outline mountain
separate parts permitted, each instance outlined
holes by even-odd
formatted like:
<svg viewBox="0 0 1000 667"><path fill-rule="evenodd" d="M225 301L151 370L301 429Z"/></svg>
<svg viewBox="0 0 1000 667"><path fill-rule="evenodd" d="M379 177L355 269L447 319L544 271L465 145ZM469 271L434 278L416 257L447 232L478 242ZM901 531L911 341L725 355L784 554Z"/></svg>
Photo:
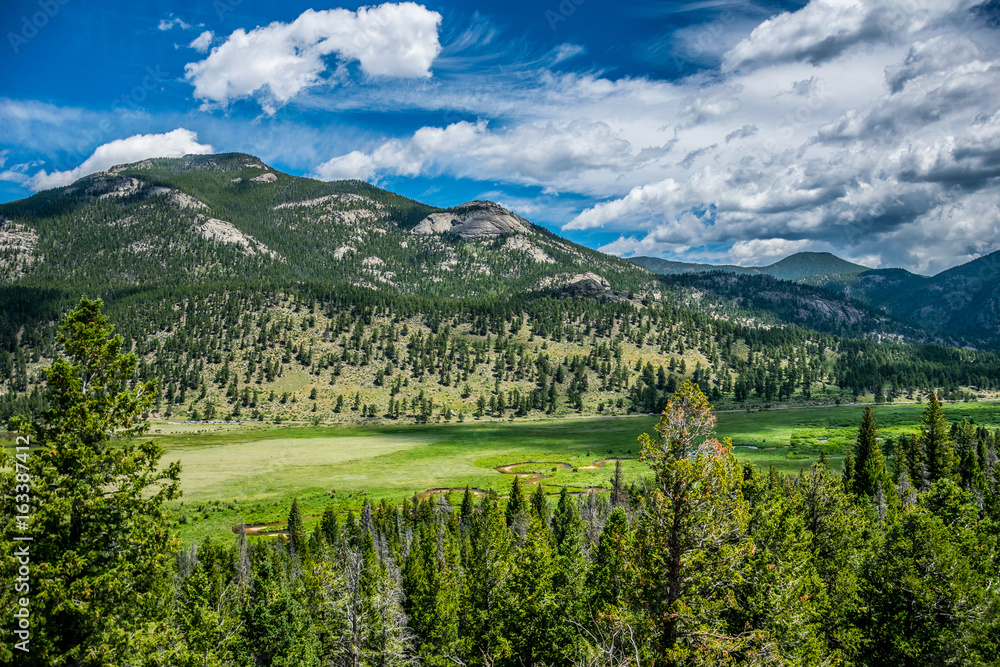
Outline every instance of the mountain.
<svg viewBox="0 0 1000 667"><path fill-rule="evenodd" d="M890 302L923 280L905 272L873 272L828 253L797 253L765 267L749 267L690 264L646 257L625 260L580 246L560 237L491 201L472 201L447 209L432 207L360 181L325 182L288 175L247 154L231 153L145 160L115 167L23 200L0 205L0 284L70 294L218 284L234 281L281 286L314 282L352 285L373 290L435 298L491 297L526 293L625 299L665 300L710 315L775 326L793 324L831 334L921 342L965 342L937 320L950 318L948 308L925 307L922 319L896 310ZM809 287L782 282L797 279Z"/></svg>
<svg viewBox="0 0 1000 667"><path fill-rule="evenodd" d="M111 286L198 284L220 280L329 281L412 294L459 297L558 289L584 280L587 273L598 275L609 294L633 290L650 281L650 275L630 262L567 241L491 202L470 202L447 210L431 207L359 181L324 182L283 174L250 155L236 153L146 160L89 176L71 185L0 206L0 261L5 269L2 280L24 285Z"/></svg>
<svg viewBox="0 0 1000 667"><path fill-rule="evenodd" d="M878 339L887 337L903 340L992 349L1000 346L1000 250L931 277L915 274L904 269L869 269L827 253L800 252L767 266L749 267L687 263L648 257L635 257L630 260L662 276L666 284L700 290L716 297L716 307L727 300L736 308L767 314L777 321L845 335L860 335ZM765 276L797 283L807 290L759 280Z"/></svg>
<svg viewBox="0 0 1000 667"><path fill-rule="evenodd" d="M825 287L866 303L894 317L935 333L952 338L961 344L987 348L1000 347L1000 250L930 277L917 275L902 269L871 270L848 276L830 276L821 281Z"/></svg>
<svg viewBox="0 0 1000 667"><path fill-rule="evenodd" d="M956 340L903 320L843 293L803 283L784 281L768 275L742 275L724 272L703 272L661 277L664 287L676 288L685 305L714 316L743 321L752 320L766 326L793 324L804 328L831 334L882 341L902 341L956 345Z"/></svg>
<svg viewBox="0 0 1000 667"><path fill-rule="evenodd" d="M950 342L838 291L756 275L717 272L658 277L641 266L569 242L490 201L473 201L449 208L435 208L359 181L322 182L281 173L250 155L235 153L143 161L114 168L0 207L0 418L43 408L42 372L55 357L58 319L85 295L104 298L107 312L138 359L140 376L160 379L154 416L343 420L459 418L659 411L682 378L698 382L718 406L906 394L942 386L950 397L971 396L970 377L980 392L1000 388L1000 358L997 354L899 342ZM766 267L790 277L808 271L853 271L855 266L827 256L806 255ZM968 288L983 270L974 267L956 272L941 283L954 292ZM852 273L852 291L877 280Z"/></svg>
<svg viewBox="0 0 1000 667"><path fill-rule="evenodd" d="M733 265L718 265L698 263L687 263L642 256L629 258L635 263L661 275L672 275L718 271L742 275L767 275L783 280L796 280L810 276L822 276L838 274L850 275L870 270L866 267L849 262L827 252L798 252L770 265L757 267L745 267Z"/></svg>
<svg viewBox="0 0 1000 667"><path fill-rule="evenodd" d="M849 262L827 252L798 252L772 264L760 268L761 273L783 280L797 280L808 276L862 273L870 268Z"/></svg>

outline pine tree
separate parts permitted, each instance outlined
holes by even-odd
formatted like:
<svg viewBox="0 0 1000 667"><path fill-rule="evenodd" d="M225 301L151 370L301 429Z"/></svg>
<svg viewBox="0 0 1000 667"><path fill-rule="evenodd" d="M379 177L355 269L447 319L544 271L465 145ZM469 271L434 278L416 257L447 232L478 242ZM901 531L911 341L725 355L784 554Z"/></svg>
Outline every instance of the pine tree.
<svg viewBox="0 0 1000 667"><path fill-rule="evenodd" d="M505 510L505 517L508 527L514 528L516 523L524 517L527 513L527 504L525 500L519 475L515 474L513 478L507 504Z"/></svg>
<svg viewBox="0 0 1000 667"><path fill-rule="evenodd" d="M534 516L537 517L542 526L548 530L550 513L550 506L541 482L535 486L535 488L530 498L530 503Z"/></svg>
<svg viewBox="0 0 1000 667"><path fill-rule="evenodd" d="M644 433L639 439L642 449L641 459L649 464L655 476L655 487L647 498L636 528L636 564L644 606L653 626L652 648L665 664L687 663L698 655L703 662L720 662L733 646L732 642L714 639L723 633L704 629L716 627L721 610L729 605L726 598L727 582L735 576L731 564L742 561L750 551L750 542L739 539L748 528L748 505L741 492L741 467L732 453L732 443L712 438L715 420L706 397L697 386L686 380L668 402L654 438Z"/></svg>
<svg viewBox="0 0 1000 667"><path fill-rule="evenodd" d="M957 465L955 450L955 445L950 435L950 427L935 393L931 392L930 396L922 418L922 441L926 452L928 475L930 482L940 479L955 477Z"/></svg>
<svg viewBox="0 0 1000 667"><path fill-rule="evenodd" d="M163 503L178 496L179 462L160 468L161 447L156 443L136 441L149 427L140 417L153 405L155 382L133 382L137 356L123 350L124 341L102 312L103 302L85 298L64 318L57 334L66 356L55 360L46 374L48 408L35 420L16 418L13 427L30 439L34 519L30 525L32 582L31 657L36 664L107 664L128 655L140 660L165 614L169 591L168 563L176 543L167 527ZM13 488L14 470L4 471L3 488Z"/></svg>
<svg viewBox="0 0 1000 667"><path fill-rule="evenodd" d="M853 451L848 451L845 455L842 471L841 482L846 493L855 493L854 484L854 479L856 467L854 455Z"/></svg>
<svg viewBox="0 0 1000 667"><path fill-rule="evenodd" d="M287 522L287 529L289 546L292 552L300 559L305 559L307 555L307 544L304 531L303 522L297 498L294 498L291 507L289 516Z"/></svg>
<svg viewBox="0 0 1000 667"><path fill-rule="evenodd" d="M632 595L637 592L634 588L628 561L632 548L632 534L627 515L621 507L613 510L601 533L596 550L593 554L593 563L588 580L590 600L595 610L602 610L612 607L624 607Z"/></svg>
<svg viewBox="0 0 1000 667"><path fill-rule="evenodd" d="M611 496L611 504L613 508L621 507L625 505L628 491L625 487L624 476L620 457L616 457L615 462L615 469L611 481L612 485Z"/></svg>
<svg viewBox="0 0 1000 667"><path fill-rule="evenodd" d="M879 495L879 489L886 500L891 492L891 482L885 466L885 458L877 438L877 428L873 413L870 407L866 407L856 443L855 452L855 473L852 480L855 493L873 498Z"/></svg>
<svg viewBox="0 0 1000 667"><path fill-rule="evenodd" d="M560 497L552 518L552 531L557 552L562 556L577 557L582 553L583 543L583 523L578 506L575 500L570 494L568 488L564 486L561 490Z"/></svg>

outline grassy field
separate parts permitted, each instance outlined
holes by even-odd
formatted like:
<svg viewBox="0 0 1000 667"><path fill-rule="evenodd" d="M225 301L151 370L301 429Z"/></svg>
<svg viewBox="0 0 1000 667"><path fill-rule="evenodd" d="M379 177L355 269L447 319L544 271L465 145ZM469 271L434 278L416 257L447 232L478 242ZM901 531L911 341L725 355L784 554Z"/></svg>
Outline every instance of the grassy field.
<svg viewBox="0 0 1000 667"><path fill-rule="evenodd" d="M517 473L539 472L549 476L541 484L554 495L563 484L579 491L592 486L608 486L614 466L592 467L595 461L621 455L627 476L643 475L645 467L633 458L638 455L637 435L654 427L655 417L637 416L538 421L480 422L416 425L246 426L154 424L153 435L166 449L165 461L179 460L183 463L182 485L185 497L172 508L183 540L224 535L237 523L268 523L286 518L291 498L298 497L306 515L316 515L330 504L342 510L360 507L365 498L399 500L430 488L470 486L507 492L512 476L497 471L496 467L531 462L513 469ZM732 437L739 457L765 468L773 464L781 472L795 472L812 464L824 449L835 468L840 466L844 450L852 446L863 409L860 405L719 414L718 435ZM922 405L875 407L880 435L887 438L918 430ZM1000 405L993 403L961 403L944 406L949 420L967 418L992 428L1000 426Z"/></svg>

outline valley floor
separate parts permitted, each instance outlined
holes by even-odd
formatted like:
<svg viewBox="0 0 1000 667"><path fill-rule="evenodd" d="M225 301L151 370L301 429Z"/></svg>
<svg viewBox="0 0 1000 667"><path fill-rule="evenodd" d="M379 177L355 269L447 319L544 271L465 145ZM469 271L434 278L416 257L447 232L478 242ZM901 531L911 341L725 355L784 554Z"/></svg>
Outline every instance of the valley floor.
<svg viewBox="0 0 1000 667"><path fill-rule="evenodd" d="M542 484L548 494L557 494L563 485L582 493L592 487L609 488L614 466L599 463L620 456L627 480L647 474L648 468L638 461L637 435L653 430L655 415L630 416L427 424L300 425L153 423L150 434L165 447L163 462L181 460L184 497L173 506L175 525L185 543L209 536L224 538L239 524L272 524L286 520L292 498L298 498L306 517L319 516L328 505L342 511L359 509L365 499L398 501L431 490L453 489L451 504L458 505L464 486L508 492L512 473L526 475L525 482ZM859 404L749 412L725 412L718 414L718 436L732 438L737 456L743 461L790 474L811 466L823 451L834 468L840 469L844 453L853 446L863 409ZM875 413L883 443L918 430L923 404L875 406ZM1000 426L1000 403L947 403L943 409L950 420L968 420L991 429Z"/></svg>

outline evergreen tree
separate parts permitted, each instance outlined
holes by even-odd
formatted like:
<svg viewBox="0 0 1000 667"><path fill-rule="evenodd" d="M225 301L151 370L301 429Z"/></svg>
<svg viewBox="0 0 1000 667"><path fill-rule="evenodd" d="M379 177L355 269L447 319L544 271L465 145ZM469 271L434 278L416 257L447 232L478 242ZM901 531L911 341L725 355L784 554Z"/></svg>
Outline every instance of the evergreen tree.
<svg viewBox="0 0 1000 667"><path fill-rule="evenodd" d="M686 380L671 398L656 428L657 436L641 435L642 459L649 464L655 475L655 490L648 496L636 529L637 569L642 585L642 599L652 626L650 645L664 663L719 662L735 645L715 637L726 636L719 613L728 603L725 583L735 576L731 564L744 559L751 545L739 539L748 526L748 506L740 491L741 469L732 453L732 444L712 438L715 419L707 399L697 386Z"/></svg>
<svg viewBox="0 0 1000 667"><path fill-rule="evenodd" d="M564 486L561 490L560 497L552 518L552 531L556 549L560 555L575 558L582 554L583 542L583 523L577 502L570 494L568 488Z"/></svg>
<svg viewBox="0 0 1000 667"><path fill-rule="evenodd" d="M299 506L296 498L294 498L291 507L286 527L288 535L289 548L296 557L304 560L307 556L307 544L305 536L303 522Z"/></svg>
<svg viewBox="0 0 1000 667"><path fill-rule="evenodd" d="M550 512L550 506L543 487L541 483L538 483L530 498L530 503L534 516L537 517L542 526L548 529Z"/></svg>
<svg viewBox="0 0 1000 667"><path fill-rule="evenodd" d="M507 504L505 510L505 517L508 527L514 529L519 521L522 521L527 514L528 510L527 504L523 494L522 486L519 475L515 474L511 483L511 488Z"/></svg>
<svg viewBox="0 0 1000 667"><path fill-rule="evenodd" d="M593 564L588 580L591 605L598 611L604 611L610 608L624 608L636 592L629 565L629 558L632 553L632 531L625 511L620 507L613 510L601 533L593 558Z"/></svg>
<svg viewBox="0 0 1000 667"><path fill-rule="evenodd" d="M866 407L864 413L855 448L854 474L852 478L853 489L855 493L875 499L880 493L887 499L892 493L892 485L885 464L885 458L877 438L877 429L874 415L870 407Z"/></svg>
<svg viewBox="0 0 1000 667"><path fill-rule="evenodd" d="M57 338L65 353L46 372L46 410L36 419L15 418L12 425L31 441L32 523L23 530L33 538L30 544L32 579L30 655L35 664L111 664L127 654L138 660L149 652L166 613L169 591L168 561L176 544L166 524L163 503L178 496L179 463L160 468L161 447L153 442L137 440L149 427L140 417L151 407L156 393L154 381L133 382L137 361L102 312L103 301L85 298L63 319ZM11 467L2 473L4 488L14 489L15 471Z"/></svg>
<svg viewBox="0 0 1000 667"><path fill-rule="evenodd" d="M926 453L929 482L940 479L953 477L956 471L957 463L955 452L955 445L950 435L950 427L945 417L936 393L932 392L922 416L922 424L921 439Z"/></svg>

